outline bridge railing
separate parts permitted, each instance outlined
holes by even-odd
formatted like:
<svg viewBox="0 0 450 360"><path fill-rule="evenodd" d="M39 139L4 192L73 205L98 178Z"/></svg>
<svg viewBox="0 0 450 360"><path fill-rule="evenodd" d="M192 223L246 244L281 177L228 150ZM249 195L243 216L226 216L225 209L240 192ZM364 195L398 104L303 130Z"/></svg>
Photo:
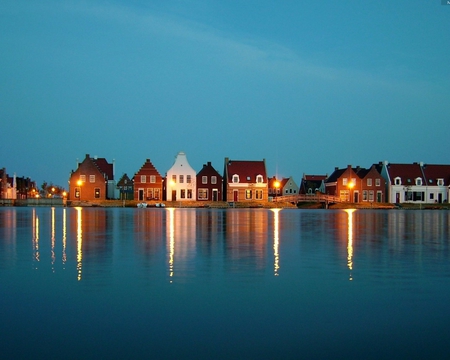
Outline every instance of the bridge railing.
<svg viewBox="0 0 450 360"><path fill-rule="evenodd" d="M297 203L298 202L318 202L335 203L342 202L341 198L337 196L328 195L324 194L298 194L296 195L287 195L279 196L273 199L273 201L293 202Z"/></svg>

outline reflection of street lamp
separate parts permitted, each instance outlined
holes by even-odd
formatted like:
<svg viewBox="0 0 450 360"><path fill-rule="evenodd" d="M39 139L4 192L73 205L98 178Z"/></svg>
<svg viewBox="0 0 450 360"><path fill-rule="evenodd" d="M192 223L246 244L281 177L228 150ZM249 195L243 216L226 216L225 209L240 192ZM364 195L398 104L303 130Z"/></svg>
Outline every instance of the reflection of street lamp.
<svg viewBox="0 0 450 360"><path fill-rule="evenodd" d="M274 183L275 189L275 193L276 201L277 203L278 194L278 190L280 186L280 182L277 180L276 179Z"/></svg>
<svg viewBox="0 0 450 360"><path fill-rule="evenodd" d="M77 184L79 187L79 200L81 203L81 188L83 184L83 183L80 179L79 181L78 179Z"/></svg>

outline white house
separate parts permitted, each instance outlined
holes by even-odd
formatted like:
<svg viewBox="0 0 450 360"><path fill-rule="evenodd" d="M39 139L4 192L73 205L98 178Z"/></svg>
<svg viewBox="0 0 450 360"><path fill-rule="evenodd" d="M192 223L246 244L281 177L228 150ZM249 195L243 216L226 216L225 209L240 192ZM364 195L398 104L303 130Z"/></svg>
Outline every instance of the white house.
<svg viewBox="0 0 450 360"><path fill-rule="evenodd" d="M185 153L181 151L176 156L173 166L167 171L166 180L166 197L167 201L196 201L196 172L189 164Z"/></svg>

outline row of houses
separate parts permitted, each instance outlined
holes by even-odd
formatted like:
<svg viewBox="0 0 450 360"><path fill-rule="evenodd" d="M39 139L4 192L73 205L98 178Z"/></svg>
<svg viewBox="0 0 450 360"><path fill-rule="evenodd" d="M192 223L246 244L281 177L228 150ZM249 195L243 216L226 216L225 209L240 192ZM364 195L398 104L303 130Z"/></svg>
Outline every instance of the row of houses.
<svg viewBox="0 0 450 360"><path fill-rule="evenodd" d="M36 191L36 183L28 177L18 177L15 173L11 176L7 173L6 168L0 168L0 199L25 199L29 197L32 191Z"/></svg>
<svg viewBox="0 0 450 360"><path fill-rule="evenodd" d="M304 175L298 186L292 177L279 179L275 176L268 177L265 159L252 161L224 159L223 172L219 173L209 161L197 172L191 167L184 152L178 152L173 165L163 177L148 158L132 177L125 174L115 181L115 163L109 163L105 158L91 157L88 153L85 158L70 175L68 196L70 200L94 200L117 199L145 201L226 201L230 202L269 201L280 196L310 195L320 193L336 196L343 201L358 203L362 202L397 203L410 202L421 203L448 202L450 189L450 165L437 165L420 163L406 164L392 164L387 161L372 165L368 168L356 167L335 168L331 175Z"/></svg>

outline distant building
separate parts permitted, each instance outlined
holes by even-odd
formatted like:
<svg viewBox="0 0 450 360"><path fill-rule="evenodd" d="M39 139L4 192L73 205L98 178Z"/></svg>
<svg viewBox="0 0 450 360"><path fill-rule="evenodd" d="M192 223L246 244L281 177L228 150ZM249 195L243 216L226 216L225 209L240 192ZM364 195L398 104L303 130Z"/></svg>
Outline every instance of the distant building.
<svg viewBox="0 0 450 360"><path fill-rule="evenodd" d="M166 180L166 201L196 201L196 172L189 164L185 153L181 151L176 156L173 166L167 171Z"/></svg>
<svg viewBox="0 0 450 360"><path fill-rule="evenodd" d="M199 172L196 176L197 192L197 201L223 201L222 191L223 191L222 177L214 168L211 164L211 162L207 162Z"/></svg>
<svg viewBox="0 0 450 360"><path fill-rule="evenodd" d="M79 163L77 169L71 173L69 181L69 194L68 199L73 200L84 201L95 200L116 199L117 190L114 178L114 163L109 163L103 158L91 157L87 153L83 162Z"/></svg>
<svg viewBox="0 0 450 360"><path fill-rule="evenodd" d="M122 200L133 200L134 198L134 185L133 180L129 178L127 174L126 173L122 175L122 176L117 183L117 187L119 191L119 199Z"/></svg>
<svg viewBox="0 0 450 360"><path fill-rule="evenodd" d="M274 197L286 195L298 195L299 191L299 188L292 177L278 179L274 176L269 179L268 186L268 193L269 197Z"/></svg>
<svg viewBox="0 0 450 360"><path fill-rule="evenodd" d="M321 193L325 193L325 180L327 179L328 175L311 175L303 174L299 190L300 194L308 194L312 195L317 193L317 192Z"/></svg>
<svg viewBox="0 0 450 360"><path fill-rule="evenodd" d="M224 200L230 202L261 201L268 201L268 180L266 168L265 159L261 161L231 160L229 158L225 158L224 165Z"/></svg>

